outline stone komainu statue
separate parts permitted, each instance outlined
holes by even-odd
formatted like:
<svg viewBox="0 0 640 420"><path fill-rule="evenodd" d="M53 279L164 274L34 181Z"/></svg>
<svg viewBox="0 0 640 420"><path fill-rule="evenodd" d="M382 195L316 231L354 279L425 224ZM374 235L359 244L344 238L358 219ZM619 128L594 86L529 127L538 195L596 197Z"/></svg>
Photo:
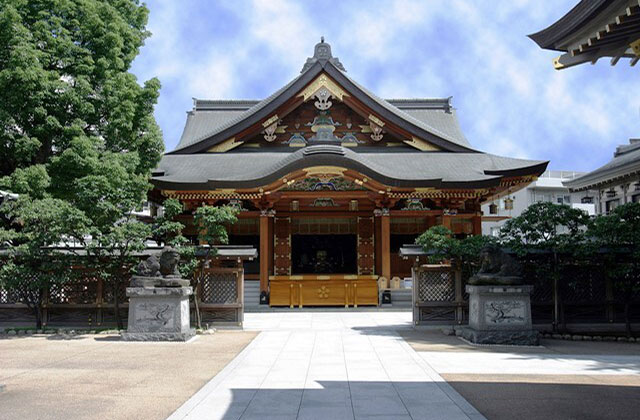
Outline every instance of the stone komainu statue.
<svg viewBox="0 0 640 420"><path fill-rule="evenodd" d="M480 253L481 264L480 271L469 279L469 284L476 285L517 285L522 284L521 267L517 261L509 255L504 252L498 245L492 244L484 247Z"/></svg>
<svg viewBox="0 0 640 420"><path fill-rule="evenodd" d="M160 263L155 255L151 255L145 260L140 262L137 267L136 272L137 275L143 277L161 277L160 267Z"/></svg>
<svg viewBox="0 0 640 420"><path fill-rule="evenodd" d="M163 247L160 257L160 271L163 277L180 277L180 274L178 270L178 265L180 261L180 256L177 250L171 247Z"/></svg>
<svg viewBox="0 0 640 420"><path fill-rule="evenodd" d="M137 276L144 277L179 277L178 265L180 261L180 255L176 249L166 246L161 252L159 260L155 255L151 255L145 260L140 262L137 267Z"/></svg>

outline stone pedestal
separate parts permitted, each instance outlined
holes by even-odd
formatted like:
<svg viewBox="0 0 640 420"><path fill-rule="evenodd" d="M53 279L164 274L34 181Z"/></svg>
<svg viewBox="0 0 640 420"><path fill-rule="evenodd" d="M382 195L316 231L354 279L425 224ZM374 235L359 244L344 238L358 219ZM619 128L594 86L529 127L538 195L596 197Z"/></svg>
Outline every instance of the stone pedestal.
<svg viewBox="0 0 640 420"><path fill-rule="evenodd" d="M173 287L166 287L149 286L145 287L127 287L127 295L130 299L127 332L122 333L122 339L129 341L187 341L195 335L195 330L190 327L190 316L189 297L193 292L192 287L185 286ZM131 285L147 285L139 278L133 281Z"/></svg>
<svg viewBox="0 0 640 420"><path fill-rule="evenodd" d="M469 295L469 326L462 329L462 336L473 343L484 344L531 345L539 345L538 333L532 329L530 296L533 286L521 285L513 286L467 285L466 290Z"/></svg>

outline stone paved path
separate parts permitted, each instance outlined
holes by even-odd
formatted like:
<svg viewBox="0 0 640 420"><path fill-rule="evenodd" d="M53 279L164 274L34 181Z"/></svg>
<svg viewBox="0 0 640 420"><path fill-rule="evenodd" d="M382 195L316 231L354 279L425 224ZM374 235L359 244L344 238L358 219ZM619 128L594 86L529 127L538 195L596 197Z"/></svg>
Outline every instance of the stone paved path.
<svg viewBox="0 0 640 420"><path fill-rule="evenodd" d="M398 329L410 328L411 313L406 312L308 312L304 313L278 313L246 314L245 328L262 330L261 334L222 371L172 415L169 419L331 419L484 419L480 414L436 373L397 333Z"/></svg>

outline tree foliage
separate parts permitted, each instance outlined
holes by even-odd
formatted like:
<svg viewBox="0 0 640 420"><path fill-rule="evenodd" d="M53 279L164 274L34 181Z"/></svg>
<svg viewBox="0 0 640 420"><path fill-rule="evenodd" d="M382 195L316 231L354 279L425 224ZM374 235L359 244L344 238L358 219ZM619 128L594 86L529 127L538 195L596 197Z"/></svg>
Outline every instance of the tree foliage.
<svg viewBox="0 0 640 420"><path fill-rule="evenodd" d="M1 211L11 213L14 223L1 225L1 232L23 257L12 261L16 277L26 277L25 253L37 255L38 249L49 244L73 240L85 245L97 274L117 283L124 274L122 269L132 263L131 254L144 246L144 241L150 234L150 228L137 220L133 212L142 206L150 186L148 182L150 171L159 161L163 148L162 136L152 114L160 87L157 79L151 79L141 86L129 69L149 33L146 29L148 10L136 0L0 0L0 187L20 195L20 200L10 206L3 205ZM49 235L32 236L41 220L48 220ZM83 220L82 224L70 226L65 217L51 218L52 206L56 213ZM32 243L30 247L21 246L25 241Z"/></svg>
<svg viewBox="0 0 640 420"><path fill-rule="evenodd" d="M5 203L6 212L21 229L0 229L0 243L9 242L15 245L7 250L7 262L0 267L0 286L14 291L19 297L33 312L38 328L42 326L40 309L44 298L44 292L53 285L67 280L71 274L69 270L71 256L54 249L61 236L73 232L84 232L89 221L81 212L63 200L48 198L36 200L21 197L15 202Z"/></svg>
<svg viewBox="0 0 640 420"><path fill-rule="evenodd" d="M546 202L540 202L532 205L523 211L521 215L507 221L501 229L500 234L502 243L520 254L528 252L535 249L548 250L555 252L564 252L573 250L576 245L583 242L584 234L590 223L590 218L584 211L572 208L567 205L563 205Z"/></svg>
<svg viewBox="0 0 640 420"><path fill-rule="evenodd" d="M445 227L438 225L430 228L416 239L416 243L422 246L424 251L430 254L428 259L433 263L439 263L445 260L452 260L466 268L478 262L481 249L488 244L497 242L496 238L487 236L477 235L468 236L463 239L458 239L454 237L452 231Z"/></svg>
<svg viewBox="0 0 640 420"><path fill-rule="evenodd" d="M206 275L206 270L210 265L211 258L217 254L216 245L228 244L228 227L237 222L237 209L230 206L215 207L211 206L200 206L194 213L194 224L198 232L198 240L204 247L193 246L182 234L185 227L176 217L183 212L183 205L177 199L167 199L164 203L164 210L163 215L156 218L154 226L154 236L158 242L174 246L180 254L181 258L179 269L182 276L190 280L194 291L193 298L196 315L196 326L202 329L198 298L198 288Z"/></svg>
<svg viewBox="0 0 640 420"><path fill-rule="evenodd" d="M195 272L192 278L192 284L194 291L194 299L196 310L196 322L198 328L202 328L197 293L199 286L202 282L210 265L211 258L217 254L217 249L215 246L219 244L227 244L229 240L227 230L228 226L237 222L237 217L238 209L230 206L215 207L211 206L201 206L196 211L194 215L194 224L198 230L198 238L201 244L205 244L206 246L202 255L197 255L196 264L190 264L195 268Z"/></svg>

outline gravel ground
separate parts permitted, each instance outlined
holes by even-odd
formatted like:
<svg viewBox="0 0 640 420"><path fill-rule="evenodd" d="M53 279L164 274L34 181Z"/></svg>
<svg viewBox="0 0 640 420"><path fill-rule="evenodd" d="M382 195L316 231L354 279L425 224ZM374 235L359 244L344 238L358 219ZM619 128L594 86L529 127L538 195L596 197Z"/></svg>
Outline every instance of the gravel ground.
<svg viewBox="0 0 640 420"><path fill-rule="evenodd" d="M43 419L164 419L213 377L245 347L258 334L254 332L234 331L220 331L212 335L203 335L188 343L161 343L121 342L118 336L108 335L62 337L53 335L5 337L0 340L0 389L0 419Z"/></svg>

